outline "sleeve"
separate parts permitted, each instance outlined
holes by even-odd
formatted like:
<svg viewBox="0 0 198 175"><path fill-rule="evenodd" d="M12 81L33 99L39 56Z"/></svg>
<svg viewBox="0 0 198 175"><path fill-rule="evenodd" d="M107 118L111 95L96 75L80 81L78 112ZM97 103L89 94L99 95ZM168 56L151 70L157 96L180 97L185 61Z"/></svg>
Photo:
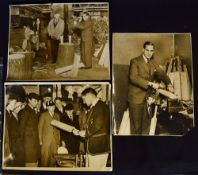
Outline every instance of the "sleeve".
<svg viewBox="0 0 198 175"><path fill-rule="evenodd" d="M39 120L38 127L39 139L39 143L42 144L42 139L43 131L43 127L45 122L45 118L44 115L41 115Z"/></svg>
<svg viewBox="0 0 198 175"><path fill-rule="evenodd" d="M129 78L130 82L142 88L147 89L148 87L148 85L149 81L139 76L138 67L138 62L135 60L131 60L130 64L129 73Z"/></svg>
<svg viewBox="0 0 198 175"><path fill-rule="evenodd" d="M156 68L156 73L155 71L156 76L161 80L159 81L163 81L163 84L164 82L166 86L170 84L171 84L170 78L168 76L165 71L161 69L159 65L155 66Z"/></svg>
<svg viewBox="0 0 198 175"><path fill-rule="evenodd" d="M96 114L92 117L93 121L91 121L92 124L92 122L94 123L90 126L89 126L87 134L88 137L92 136L96 134L101 131L103 127L104 127L106 122L109 118L108 119L109 115L108 117L108 111L107 107L108 108L106 104L101 104L95 112L94 114Z"/></svg>

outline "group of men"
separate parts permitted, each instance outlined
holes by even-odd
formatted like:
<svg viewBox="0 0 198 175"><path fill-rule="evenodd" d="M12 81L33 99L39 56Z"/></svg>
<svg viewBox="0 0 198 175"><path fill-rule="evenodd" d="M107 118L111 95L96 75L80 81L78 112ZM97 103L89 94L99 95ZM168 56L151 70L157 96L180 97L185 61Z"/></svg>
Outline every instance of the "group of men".
<svg viewBox="0 0 198 175"><path fill-rule="evenodd" d="M81 95L84 103L88 107L84 110L80 111L79 115L75 114L73 103L67 103L65 107L62 103L61 98L58 97L54 100L48 98L45 104L46 108L42 108L42 101L36 93L29 93L27 96L27 102L24 104L16 94L8 91L6 93L6 107L4 141L4 162L6 166L19 167L56 167L57 165L54 156L57 152L59 146L63 146L67 149L69 154L77 154L84 149L80 149L80 141L83 145L85 150L84 154L88 153L88 167L99 168L105 168L110 150L110 124L109 109L106 103L105 103L98 98L96 91L92 88L86 88ZM66 132L50 125L52 120L60 121L74 127L73 132Z"/></svg>
<svg viewBox="0 0 198 175"><path fill-rule="evenodd" d="M81 31L81 62L84 63L85 67L83 67L88 69L92 67L93 45L93 23L88 12L83 12L79 21L74 21L73 30L78 29ZM50 21L47 28L49 37L50 37L51 43L51 47L52 63L56 63L57 59L59 43L60 43L61 37L63 37L65 28L65 23L63 19L61 19L60 14L56 12L55 12L53 17Z"/></svg>

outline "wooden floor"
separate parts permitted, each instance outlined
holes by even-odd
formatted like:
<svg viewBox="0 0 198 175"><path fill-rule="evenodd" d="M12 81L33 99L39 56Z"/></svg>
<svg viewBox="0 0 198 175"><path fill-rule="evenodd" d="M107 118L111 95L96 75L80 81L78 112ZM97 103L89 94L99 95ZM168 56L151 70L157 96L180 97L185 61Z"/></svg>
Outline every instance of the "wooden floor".
<svg viewBox="0 0 198 175"><path fill-rule="evenodd" d="M38 62L37 64L36 62L36 66L33 66L32 80L37 80L41 81L50 80L50 81L57 80L109 80L110 78L110 74L108 69L98 64L98 60L95 58L93 58L93 65L91 69L79 69L78 74L76 77L73 77L71 73L72 72L66 72L59 75L56 75L55 71L56 67L56 64L52 64L48 63L44 64L44 65Z"/></svg>

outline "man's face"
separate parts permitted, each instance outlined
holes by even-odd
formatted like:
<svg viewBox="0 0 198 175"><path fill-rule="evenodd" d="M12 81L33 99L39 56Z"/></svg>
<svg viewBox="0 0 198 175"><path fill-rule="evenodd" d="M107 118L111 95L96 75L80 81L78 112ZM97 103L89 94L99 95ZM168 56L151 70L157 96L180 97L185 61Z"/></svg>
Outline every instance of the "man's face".
<svg viewBox="0 0 198 175"><path fill-rule="evenodd" d="M13 111L17 102L17 100L13 99L9 101L8 104L11 111Z"/></svg>
<svg viewBox="0 0 198 175"><path fill-rule="evenodd" d="M55 102L55 106L59 109L62 108L62 102L60 100L56 100Z"/></svg>
<svg viewBox="0 0 198 175"><path fill-rule="evenodd" d="M19 111L23 109L23 105L22 102L18 102L15 104L14 113L18 114Z"/></svg>
<svg viewBox="0 0 198 175"><path fill-rule="evenodd" d="M49 96L45 97L44 98L43 100L45 103L52 100L52 97L47 97Z"/></svg>
<svg viewBox="0 0 198 175"><path fill-rule="evenodd" d="M59 15L58 13L54 15L54 17L57 21L60 17L60 13Z"/></svg>
<svg viewBox="0 0 198 175"><path fill-rule="evenodd" d="M87 106L91 106L91 103L90 94L85 94L87 95L82 96L83 101Z"/></svg>
<svg viewBox="0 0 198 175"><path fill-rule="evenodd" d="M65 111L68 116L72 116L73 114L73 110L67 110Z"/></svg>
<svg viewBox="0 0 198 175"><path fill-rule="evenodd" d="M84 14L83 13L82 17L85 22L88 18L88 15Z"/></svg>
<svg viewBox="0 0 198 175"><path fill-rule="evenodd" d="M32 107L35 108L37 107L38 100L33 98L28 100L30 101L29 102Z"/></svg>
<svg viewBox="0 0 198 175"><path fill-rule="evenodd" d="M145 49L144 47L143 50L143 54L146 58L151 59L152 55L153 57L154 51L154 46L150 45L146 45Z"/></svg>
<svg viewBox="0 0 198 175"><path fill-rule="evenodd" d="M49 112L53 113L55 109L55 105L51 106L48 106L47 108Z"/></svg>

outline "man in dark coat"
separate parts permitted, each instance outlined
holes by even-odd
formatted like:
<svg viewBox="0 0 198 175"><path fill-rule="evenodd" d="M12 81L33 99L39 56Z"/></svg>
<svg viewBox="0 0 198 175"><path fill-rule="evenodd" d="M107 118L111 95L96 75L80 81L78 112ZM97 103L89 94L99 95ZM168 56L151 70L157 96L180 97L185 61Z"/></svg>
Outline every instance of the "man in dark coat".
<svg viewBox="0 0 198 175"><path fill-rule="evenodd" d="M149 88L157 89L159 88L159 84L154 82L153 76L154 77L158 77L158 80L163 81L165 84L168 90L173 91L173 87L172 86L169 78L164 71L160 68L158 64L155 63L153 59L154 49L155 49L154 44L148 41L144 43L143 50L141 55L131 60L130 64L129 73L129 85L128 94L129 110L130 120L131 134L149 134L150 120L147 110L146 101L146 96Z"/></svg>
<svg viewBox="0 0 198 175"><path fill-rule="evenodd" d="M53 101L50 101L46 103L47 107L47 111L41 114L39 121L38 130L39 128L39 139L41 147L41 166L44 167L55 167L56 163L55 158L54 160L53 154L56 154L57 152L60 140L60 133L58 129L54 127L50 124L52 120L56 120L59 121L59 115L53 111L55 111L55 105Z"/></svg>
<svg viewBox="0 0 198 175"><path fill-rule="evenodd" d="M80 29L81 31L81 61L85 64L85 68L91 68L92 66L92 62L93 40L93 24L92 20L91 20L88 12L83 12L82 17L82 21L79 23L74 25L74 29Z"/></svg>
<svg viewBox="0 0 198 175"><path fill-rule="evenodd" d="M87 115L86 130L79 131L79 135L86 138L86 142L88 157L89 167L102 170L101 169L106 167L108 156L110 152L110 122L109 109L107 105L97 97L97 95L96 91L92 88L86 88L82 93L82 97L85 104L90 107L90 109ZM74 134L78 134L77 133L74 129Z"/></svg>
<svg viewBox="0 0 198 175"><path fill-rule="evenodd" d="M19 125L20 136L23 141L23 145L25 158L25 166L28 167L36 167L38 166L38 162L40 150L39 140L38 131L38 117L35 110L38 102L39 97L38 95L34 93L30 93L28 96L28 103L24 109L20 112L20 116Z"/></svg>
<svg viewBox="0 0 198 175"><path fill-rule="evenodd" d="M12 118L14 118L13 114L12 113L14 109L17 102L18 98L15 94L11 93L8 93L7 91L6 96L6 107L5 124L5 128L4 133L5 131L4 140L4 158L6 158L10 156L11 156L12 152L12 148L14 146L10 144L12 144ZM13 160L11 160L7 162L7 166L13 166Z"/></svg>
<svg viewBox="0 0 198 175"><path fill-rule="evenodd" d="M80 141L80 137L78 136L73 135L73 133L65 132L66 131L61 131L61 144L66 146L67 149L70 154L78 154L79 152ZM76 115L74 115L74 108L72 104L70 103L68 103L64 109L64 116L59 120L62 122L71 126L73 126L77 129L79 129L79 125L78 116Z"/></svg>

